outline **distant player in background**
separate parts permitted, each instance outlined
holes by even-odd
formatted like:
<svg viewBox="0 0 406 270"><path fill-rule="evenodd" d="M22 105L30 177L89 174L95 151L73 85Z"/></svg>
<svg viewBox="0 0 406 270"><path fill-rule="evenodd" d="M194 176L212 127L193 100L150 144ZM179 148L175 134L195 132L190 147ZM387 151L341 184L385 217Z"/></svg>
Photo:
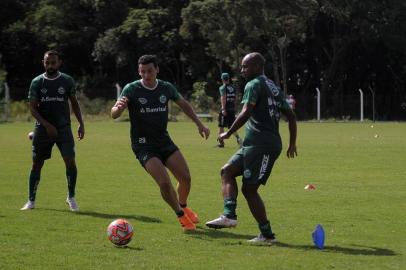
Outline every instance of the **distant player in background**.
<svg viewBox="0 0 406 270"><path fill-rule="evenodd" d="M168 101L173 100L196 125L201 136L207 139L210 132L208 128L199 120L190 104L180 95L175 87L169 82L157 79L159 69L157 59L155 55L144 55L139 58L138 63L138 71L141 79L128 84L124 88L120 98L116 103L111 110L111 115L113 119L118 118L126 108L128 108L131 125L131 137L132 149L137 158L146 171L150 174L159 186L162 197L165 201L173 210L176 214L181 225L185 231L195 230L196 226L195 224L199 222L197 214L187 207L187 201L191 187L191 178L188 166L181 152L171 139L167 131L168 117ZM177 194L172 184L167 169L174 175L178 182L177 189Z"/></svg>
<svg viewBox="0 0 406 270"><path fill-rule="evenodd" d="M290 108L278 87L264 75L265 60L260 53L250 53L243 58L241 73L248 81L245 87L242 103L244 104L243 109L229 130L219 135L218 141L226 140L243 125L247 122L245 136L242 148L234 154L221 170L222 188L224 203L224 212L219 218L206 222L207 226L213 228L228 228L237 226L237 217L236 212L238 189L236 177L242 175L242 192L248 203L251 212L259 226L260 235L250 240L251 243L270 244L276 240L266 213L264 204L258 192L259 187L266 184L274 164L282 149L282 144L279 132L279 125L280 113L284 113L288 119L290 138L287 154L288 158L292 158L297 155L296 146L296 135L297 131L295 114Z"/></svg>
<svg viewBox="0 0 406 270"><path fill-rule="evenodd" d="M79 123L78 134L79 141L84 138L85 131L80 108L77 100L75 94L76 93L74 80L68 75L59 71L62 61L58 52L53 50L45 52L43 60L43 64L45 72L32 80L28 95L30 111L32 115L37 121L34 130L34 134L32 140L32 157L33 163L29 178L29 200L20 210L25 210L34 209L37 189L40 181L41 170L45 161L51 157L53 145L56 143L63 158L66 169L66 176L68 188L68 194L66 202L69 206L71 211L78 211L79 209L75 199L75 191L77 175L77 169L75 161L74 139L71 128L69 101L70 101L72 109Z"/></svg>
<svg viewBox="0 0 406 270"><path fill-rule="evenodd" d="M221 110L218 118L219 134L223 133L225 127L230 128L235 119L236 109L237 98L237 94L234 88L230 82L230 77L228 73L221 73L222 86L219 88L221 105ZM234 133L237 140L238 145L241 146L242 142L237 132ZM224 145L224 141L221 141L217 146L223 149Z"/></svg>

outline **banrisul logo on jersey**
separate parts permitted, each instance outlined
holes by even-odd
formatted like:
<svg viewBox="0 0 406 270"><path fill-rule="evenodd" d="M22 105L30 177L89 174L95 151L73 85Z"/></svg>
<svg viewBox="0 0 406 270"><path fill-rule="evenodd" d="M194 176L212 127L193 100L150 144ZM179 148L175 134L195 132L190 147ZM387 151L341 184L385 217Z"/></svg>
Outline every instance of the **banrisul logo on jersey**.
<svg viewBox="0 0 406 270"><path fill-rule="evenodd" d="M164 104L166 103L167 99L168 98L164 95L161 95L159 99L160 102Z"/></svg>
<svg viewBox="0 0 406 270"><path fill-rule="evenodd" d="M61 96L62 95L65 93L65 90L62 86L58 88L58 92Z"/></svg>

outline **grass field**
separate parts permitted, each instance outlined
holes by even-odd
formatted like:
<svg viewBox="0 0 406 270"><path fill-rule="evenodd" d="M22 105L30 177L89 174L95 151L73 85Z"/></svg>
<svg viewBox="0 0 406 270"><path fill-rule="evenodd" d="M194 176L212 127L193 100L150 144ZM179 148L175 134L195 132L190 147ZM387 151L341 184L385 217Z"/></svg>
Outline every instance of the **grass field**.
<svg viewBox="0 0 406 270"><path fill-rule="evenodd" d="M236 149L236 142L231 139L223 150L214 147L217 130L215 122L209 124L212 131L212 137L207 141L201 139L192 123L188 122L169 123L169 131L187 159L191 170L193 185L189 203L199 214L202 221L196 233L184 234L171 210L161 199L156 184L142 169L129 147L129 122L87 121L86 138L76 145L78 169L77 199L81 209L80 213L71 213L65 205L66 185L63 161L55 147L52 159L45 163L37 197L37 209L27 212L19 211L27 199L28 175L31 163L31 145L25 134L32 129L33 123L9 123L0 125L0 269L305 269L406 269L406 124L390 123L361 124L357 123L299 123L298 158L290 161L283 154L276 163L270 181L261 191L279 243L270 247L250 246L245 242L259 232L242 195L238 201L239 226L231 230L211 230L204 226L204 221L217 217L222 211L219 174L220 168ZM115 248L106 238L106 227L114 218L127 218L135 227L135 237L127 248ZM311 232L317 224L322 224L326 232L326 246L324 250L314 248L311 238ZM281 130L285 151L288 133L286 123L281 123ZM315 191L305 191L304 186L311 183L317 187Z"/></svg>

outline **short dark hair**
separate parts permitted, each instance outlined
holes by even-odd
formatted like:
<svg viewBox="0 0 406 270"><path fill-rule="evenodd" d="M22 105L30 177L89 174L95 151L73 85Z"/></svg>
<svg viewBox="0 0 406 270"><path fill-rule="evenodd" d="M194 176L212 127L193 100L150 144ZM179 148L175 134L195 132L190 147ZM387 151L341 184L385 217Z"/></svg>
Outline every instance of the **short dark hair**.
<svg viewBox="0 0 406 270"><path fill-rule="evenodd" d="M156 55L145 55L141 56L138 60L138 65L143 64L141 65L146 65L152 63L153 63L156 68L158 65L158 61Z"/></svg>
<svg viewBox="0 0 406 270"><path fill-rule="evenodd" d="M59 52L55 50L49 50L44 53L44 57L52 55L58 56L56 57L60 58L60 56L61 56Z"/></svg>

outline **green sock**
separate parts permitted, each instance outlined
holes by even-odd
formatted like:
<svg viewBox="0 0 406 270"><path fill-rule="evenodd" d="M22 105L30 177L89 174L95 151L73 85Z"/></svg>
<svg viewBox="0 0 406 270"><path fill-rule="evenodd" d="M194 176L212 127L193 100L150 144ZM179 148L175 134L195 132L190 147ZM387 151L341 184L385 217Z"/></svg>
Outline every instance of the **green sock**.
<svg viewBox="0 0 406 270"><path fill-rule="evenodd" d="M237 200L232 198L228 198L224 199L224 214L227 218L236 219L237 219L236 210L237 204Z"/></svg>
<svg viewBox="0 0 406 270"><path fill-rule="evenodd" d="M75 196L75 190L77 175L77 168L75 167L71 168L67 168L66 172L66 176L68 187L68 197L71 198Z"/></svg>
<svg viewBox="0 0 406 270"><path fill-rule="evenodd" d="M31 201L35 201L37 189L40 179L40 173L42 172L35 170L31 170L29 178L29 200Z"/></svg>
<svg viewBox="0 0 406 270"><path fill-rule="evenodd" d="M261 232L262 235L267 238L274 238L274 235L272 231L271 226L269 221L265 222L267 223L259 224L259 228Z"/></svg>

